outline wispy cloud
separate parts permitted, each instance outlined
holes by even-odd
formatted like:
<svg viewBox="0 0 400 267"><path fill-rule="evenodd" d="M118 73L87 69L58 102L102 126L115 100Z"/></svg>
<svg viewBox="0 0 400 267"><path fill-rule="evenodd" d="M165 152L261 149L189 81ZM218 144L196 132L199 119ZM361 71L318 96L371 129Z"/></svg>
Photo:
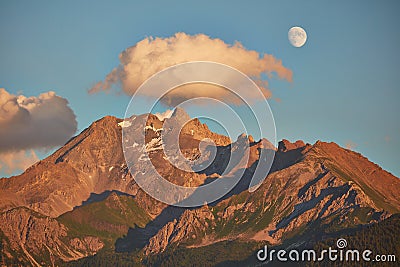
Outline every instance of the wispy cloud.
<svg viewBox="0 0 400 267"><path fill-rule="evenodd" d="M345 146L346 148L351 150L355 149L358 145L355 143L349 140L349 141L346 142Z"/></svg>

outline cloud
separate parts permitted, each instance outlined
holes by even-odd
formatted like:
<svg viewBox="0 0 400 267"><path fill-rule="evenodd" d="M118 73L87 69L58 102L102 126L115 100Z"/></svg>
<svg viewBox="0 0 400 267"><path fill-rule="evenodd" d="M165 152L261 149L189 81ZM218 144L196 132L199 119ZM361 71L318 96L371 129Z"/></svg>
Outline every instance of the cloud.
<svg viewBox="0 0 400 267"><path fill-rule="evenodd" d="M168 67L181 63L192 61L212 61L228 65L239 70L252 78L261 89L267 98L271 97L271 93L268 86L268 82L265 77L271 78L275 76L282 80L292 81L292 71L284 66L280 60L269 54L261 54L256 51L246 49L238 42L232 45L227 44L223 41L219 39L213 39L206 35L200 34L191 36L184 33L177 33L173 36L168 38L146 38L135 45L128 48L119 55L120 65L112 70L105 78L104 81L97 82L89 91L89 93L95 93L101 91L108 91L118 86L128 95L132 95L145 80L156 73ZM197 87L202 89L193 90L193 84L191 88L184 86L176 96L180 98L190 98L198 94L193 92L201 91L199 94L203 96L215 97L221 97L228 92L225 90L215 90L215 86L206 87L203 85ZM157 95L157 92L148 92L148 96L152 96ZM151 90L157 90L157 87Z"/></svg>
<svg viewBox="0 0 400 267"><path fill-rule="evenodd" d="M16 171L19 171L24 170L39 160L33 149L26 151L25 150L21 150L16 152L8 152L0 153L0 172L3 172L7 174L11 174Z"/></svg>
<svg viewBox="0 0 400 267"><path fill-rule="evenodd" d="M345 145L346 149L352 150L356 148L358 145L355 143L351 141L347 141Z"/></svg>
<svg viewBox="0 0 400 267"><path fill-rule="evenodd" d="M76 118L74 113L68 105L68 101L51 91L42 94L37 97L26 97L22 95L17 96L9 93L4 88L0 88L0 153L17 152L33 149L42 148L50 148L55 146L62 145L76 132L77 126Z"/></svg>

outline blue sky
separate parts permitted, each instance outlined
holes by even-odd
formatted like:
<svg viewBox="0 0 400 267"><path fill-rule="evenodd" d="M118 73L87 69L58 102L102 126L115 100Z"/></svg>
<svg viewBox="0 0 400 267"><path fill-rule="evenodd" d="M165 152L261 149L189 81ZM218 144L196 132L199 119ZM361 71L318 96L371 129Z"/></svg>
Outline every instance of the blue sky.
<svg viewBox="0 0 400 267"><path fill-rule="evenodd" d="M400 56L398 50L400 35L398 31L399 17L397 13L400 6L398 1L307 1L207 1L189 3L184 1L0 1L0 87L11 93L32 96L51 90L68 100L77 117L79 132L95 120L108 114L122 117L130 98L123 94L108 93L88 94L87 90L119 64L118 54L148 36L169 37L178 32L193 34L203 33L213 38L219 38L230 44L239 41L248 49L270 54L282 60L283 64L293 71L293 83L277 80L270 80L273 96L280 98L281 102L269 101L276 123L278 139L285 138L294 141L298 139L313 143L317 140L333 141L344 147L349 142L357 145L353 148L395 175L400 176L400 167L398 160L400 126L399 113ZM308 33L307 43L301 48L293 48L287 40L288 28L297 25L302 26Z"/></svg>

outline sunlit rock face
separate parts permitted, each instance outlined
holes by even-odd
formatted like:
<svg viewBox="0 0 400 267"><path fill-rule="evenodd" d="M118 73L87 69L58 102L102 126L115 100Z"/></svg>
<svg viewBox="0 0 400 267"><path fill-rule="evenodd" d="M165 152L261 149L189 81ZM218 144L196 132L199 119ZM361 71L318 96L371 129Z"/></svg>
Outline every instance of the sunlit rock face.
<svg viewBox="0 0 400 267"><path fill-rule="evenodd" d="M50 156L34 165L18 176L0 180L0 197L2 252L10 260L18 254L22 263L34 265L50 265L62 261L69 261L93 255L103 248L111 245L118 251L139 251L148 256L164 252L170 245L190 247L206 246L223 240L246 241L266 241L272 244L279 244L294 236L315 236L381 221L400 210L400 180L357 153L340 147L334 143L317 142L313 145L298 141L292 143L283 139L276 149L267 139L255 140L252 136L241 135L234 140L210 131L208 127L197 119L191 119L184 110L179 109L164 119L151 114L129 117L125 121L109 116L99 119ZM243 169L243 177L233 189L215 202L188 209L172 207L156 200L144 192L136 183L137 177L151 180L157 173L174 184L191 187L200 186L219 179L229 179L223 175L228 165L230 174ZM259 157L263 150L274 151L274 162L269 174L258 189L252 193L247 190L256 166L265 159ZM178 144L174 144L185 160L180 168L170 163L175 156L165 153L164 137L167 141L178 127ZM248 155L247 161L237 156L228 164L232 151L240 151L235 155ZM135 164L129 167L125 157L135 159ZM145 141L141 146L137 139L143 132ZM53 256L42 256L45 251L50 252ZM185 170L185 166L193 171Z"/></svg>

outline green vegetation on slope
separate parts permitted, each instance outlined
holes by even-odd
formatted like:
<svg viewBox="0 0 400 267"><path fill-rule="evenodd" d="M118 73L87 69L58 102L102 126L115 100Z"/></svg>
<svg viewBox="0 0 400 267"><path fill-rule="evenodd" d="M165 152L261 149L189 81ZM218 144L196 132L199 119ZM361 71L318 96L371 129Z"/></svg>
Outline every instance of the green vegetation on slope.
<svg viewBox="0 0 400 267"><path fill-rule="evenodd" d="M151 219L149 215L141 208L136 204L134 198L130 196L120 195L113 193L102 201L92 203L79 207L72 211L62 215L57 219L68 228L70 235L79 237L90 236L96 236L102 239L105 243L107 247L113 246L116 239L127 233L129 228L140 227L144 227Z"/></svg>
<svg viewBox="0 0 400 267"><path fill-rule="evenodd" d="M117 253L111 250L101 250L95 255L84 258L66 263L63 263L62 266L73 267L90 267L94 266L99 267L104 267L115 266L122 267L141 266L145 266L141 262L137 252L131 253Z"/></svg>
<svg viewBox="0 0 400 267"><path fill-rule="evenodd" d="M244 266L240 264L240 262L249 258L255 260L257 260L253 252L258 250L263 244L256 242L224 241L207 246L194 248L188 248L181 246L177 247L173 246L167 248L167 250L160 254L148 256L143 259L141 254L136 252L130 253L117 253L102 251L96 255L65 264L67 266L126 266L172 266L176 267L183 266L227 266Z"/></svg>
<svg viewBox="0 0 400 267"><path fill-rule="evenodd" d="M194 248L176 247L169 247L167 250L160 254L149 257L143 262L148 266L217 266L220 264L225 263L222 265L236 266L235 262L239 262L254 256L253 252L257 250L264 245L258 242L228 241L223 241L207 246Z"/></svg>
<svg viewBox="0 0 400 267"><path fill-rule="evenodd" d="M346 266L397 266L400 259L400 241L399 237L400 233L400 214L396 214L385 220L362 229L351 234L346 235L339 237L347 240L347 249L356 249L361 252L367 249L371 250L373 253L371 256L372 259L375 255L396 255L396 262L378 262L380 263L372 262L346 262ZM328 248L330 246L336 249L336 243L337 239L331 238L318 243L313 247L317 251L321 251ZM323 261L317 265L309 264L309 266L343 266L343 262L336 261L338 262Z"/></svg>

